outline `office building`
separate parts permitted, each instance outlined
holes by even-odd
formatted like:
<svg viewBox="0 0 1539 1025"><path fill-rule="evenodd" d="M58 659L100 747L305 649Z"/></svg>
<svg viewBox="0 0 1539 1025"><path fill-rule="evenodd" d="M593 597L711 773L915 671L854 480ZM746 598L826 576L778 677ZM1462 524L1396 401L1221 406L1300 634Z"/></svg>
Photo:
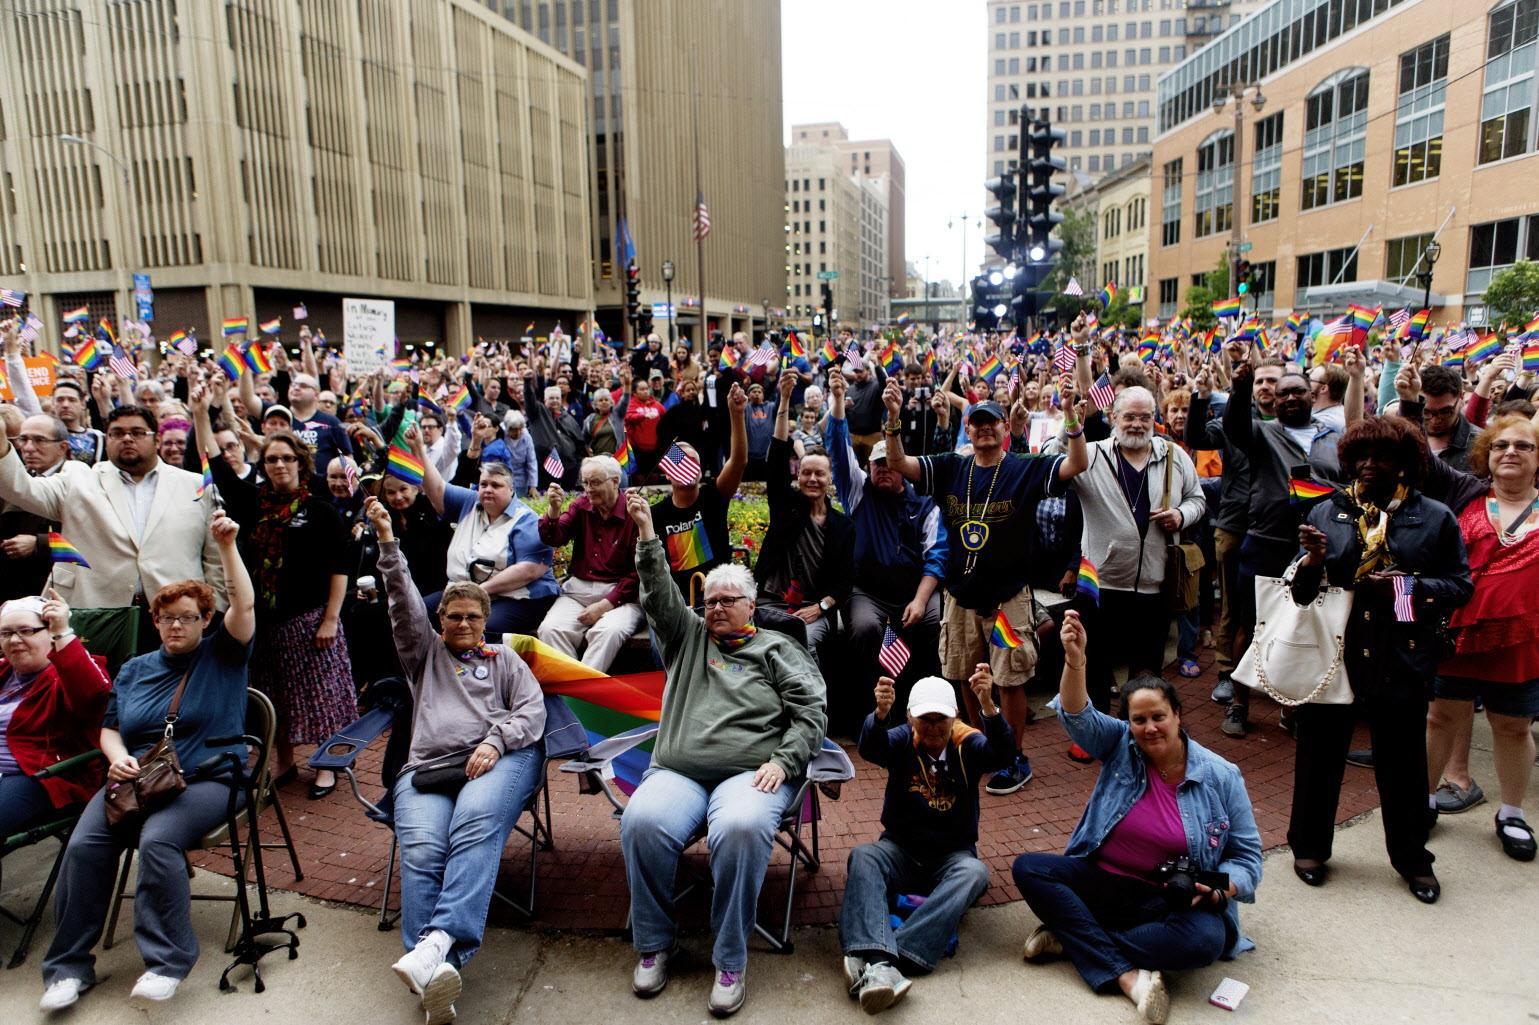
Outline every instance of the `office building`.
<svg viewBox="0 0 1539 1025"><path fill-rule="evenodd" d="M831 146L847 157L848 171L853 176L882 180L888 217L887 243L888 263L885 272L889 297L898 297L907 293L904 284L906 268L906 184L904 163L891 140L850 140L844 126L836 121L792 126L792 143Z"/></svg>
<svg viewBox="0 0 1539 1025"><path fill-rule="evenodd" d="M1150 265L1161 311L1176 309L1188 286L1224 259L1236 232L1257 276L1255 296L1263 311L1341 312L1350 303L1419 308L1429 292L1434 322L1485 321L1481 295L1494 274L1523 258L1539 258L1539 222L1532 183L1539 168L1532 110L1539 0L1504 0L1475 8L1463 0L1380 0L1352 5L1318 0L1275 0L1169 73L1159 84L1160 133L1152 155L1158 208L1150 214ZM1260 84L1242 100L1238 160L1233 99L1215 111L1215 97L1232 84ZM1438 243L1430 281L1423 278L1433 240Z"/></svg>
<svg viewBox="0 0 1539 1025"><path fill-rule="evenodd" d="M577 326L591 308L588 77L583 68L470 0L235 0L219 4L148 0L52 0L10 5L0 27L6 58L0 71L0 166L10 195L0 207L0 285L29 292L31 307L57 330L61 311L87 305L92 316L125 315L131 273L147 273L153 293L152 325L161 337L190 326L209 340L224 317L284 318L285 337L293 340L293 309L303 303L312 324L339 340L342 296L393 299L402 343L439 342L463 352L474 337L519 337L527 324Z"/></svg>
<svg viewBox="0 0 1539 1025"><path fill-rule="evenodd" d="M1075 274L1090 273L1078 280L1086 295L1092 295L1108 282L1114 282L1129 304L1142 299L1147 317L1155 314L1147 299L1147 284L1149 243L1148 220L1152 188L1151 161L1146 155L1078 190L1065 199L1066 208L1082 210L1089 215L1094 225L1095 251L1088 267L1074 269Z"/></svg>
<svg viewBox="0 0 1539 1025"><path fill-rule="evenodd" d="M784 229L787 281L785 305L789 319L805 325L821 304L824 284L832 290L838 324L860 330L876 330L885 325L888 316L887 192L881 179L849 175L845 155L830 147L803 143L786 149L785 216Z"/></svg>

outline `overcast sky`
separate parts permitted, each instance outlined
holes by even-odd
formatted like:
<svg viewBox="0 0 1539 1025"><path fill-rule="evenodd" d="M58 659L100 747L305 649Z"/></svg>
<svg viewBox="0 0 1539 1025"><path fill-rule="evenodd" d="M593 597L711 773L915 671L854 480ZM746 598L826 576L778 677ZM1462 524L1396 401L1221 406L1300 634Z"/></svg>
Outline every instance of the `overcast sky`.
<svg viewBox="0 0 1539 1025"><path fill-rule="evenodd" d="M986 8L984 0L781 0L784 114L787 143L793 123L840 121L854 139L892 139L906 165L906 258L924 275L928 255L930 280L958 279L964 261L960 214L967 213L966 265L970 273L982 258L982 231L978 229L984 198L986 127Z"/></svg>

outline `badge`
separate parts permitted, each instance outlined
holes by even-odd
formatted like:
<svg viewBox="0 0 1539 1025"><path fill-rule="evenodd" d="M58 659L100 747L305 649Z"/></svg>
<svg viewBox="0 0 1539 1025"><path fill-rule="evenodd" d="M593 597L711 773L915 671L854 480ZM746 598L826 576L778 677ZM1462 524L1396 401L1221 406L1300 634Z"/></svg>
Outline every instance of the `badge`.
<svg viewBox="0 0 1539 1025"><path fill-rule="evenodd" d="M476 666L474 673L475 678L479 680L484 680L488 678L489 674L489 669L485 664Z"/></svg>
<svg viewBox="0 0 1539 1025"><path fill-rule="evenodd" d="M990 533L988 525L978 520L967 520L960 525L960 536L963 547L970 552L979 552L986 544Z"/></svg>

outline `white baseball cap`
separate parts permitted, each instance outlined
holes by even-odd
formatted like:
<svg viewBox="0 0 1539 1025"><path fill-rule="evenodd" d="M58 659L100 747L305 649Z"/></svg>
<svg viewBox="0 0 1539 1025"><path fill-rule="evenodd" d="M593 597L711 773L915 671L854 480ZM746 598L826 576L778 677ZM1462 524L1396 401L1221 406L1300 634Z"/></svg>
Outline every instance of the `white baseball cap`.
<svg viewBox="0 0 1539 1025"><path fill-rule="evenodd" d="M910 716L919 717L928 714L939 713L951 717L956 717L958 713L954 690L950 682L942 678L932 676L921 679L914 684L909 694L907 710Z"/></svg>

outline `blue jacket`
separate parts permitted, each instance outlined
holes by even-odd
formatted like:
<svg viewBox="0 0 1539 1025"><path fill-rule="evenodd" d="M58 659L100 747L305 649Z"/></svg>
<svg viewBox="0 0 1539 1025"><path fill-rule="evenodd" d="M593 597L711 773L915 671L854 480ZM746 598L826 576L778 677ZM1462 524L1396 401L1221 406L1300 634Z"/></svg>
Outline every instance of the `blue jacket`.
<svg viewBox="0 0 1539 1025"><path fill-rule="evenodd" d="M883 600L905 604L912 599L923 575L942 581L949 547L946 530L933 498L917 495L912 485L905 480L901 496L883 492L874 487L860 467L851 446L847 420L829 417L824 437L839 501L853 522L855 531L855 583L865 592Z"/></svg>
<svg viewBox="0 0 1539 1025"><path fill-rule="evenodd" d="M1240 930L1237 901L1252 902L1262 874L1261 839L1243 779L1238 767L1187 737L1187 775L1176 791L1190 859L1203 870L1227 872L1238 893L1226 908L1232 938L1223 956L1228 959L1255 946ZM1108 716L1088 704L1080 713L1058 712L1065 729L1072 740L1103 764L1081 821L1068 841L1067 856L1090 857L1148 788L1146 762L1126 722Z"/></svg>

